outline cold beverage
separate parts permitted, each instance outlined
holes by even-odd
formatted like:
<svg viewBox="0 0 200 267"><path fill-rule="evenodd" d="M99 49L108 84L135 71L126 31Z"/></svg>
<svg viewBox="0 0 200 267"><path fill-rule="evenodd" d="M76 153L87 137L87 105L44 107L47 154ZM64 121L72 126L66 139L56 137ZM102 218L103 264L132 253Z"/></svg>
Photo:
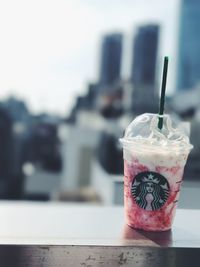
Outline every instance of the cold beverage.
<svg viewBox="0 0 200 267"><path fill-rule="evenodd" d="M164 231L170 229L173 221L179 197L183 174L189 151L192 147L189 141L188 137L183 128L180 127L180 122L175 129L168 114L164 116L164 124L161 132L157 127L158 118L156 114L143 114L135 119L128 127L122 140L124 152L124 200L126 221L129 226L139 229L151 231Z"/></svg>

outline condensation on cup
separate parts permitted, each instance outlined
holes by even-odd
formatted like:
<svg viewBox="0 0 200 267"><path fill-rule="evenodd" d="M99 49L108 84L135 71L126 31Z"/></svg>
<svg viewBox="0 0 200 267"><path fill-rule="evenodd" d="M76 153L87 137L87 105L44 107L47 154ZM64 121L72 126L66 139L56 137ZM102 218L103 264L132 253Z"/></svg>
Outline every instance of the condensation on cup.
<svg viewBox="0 0 200 267"><path fill-rule="evenodd" d="M148 231L165 231L171 228L179 198L184 169L189 153L193 146L189 143L188 128L184 128L184 124L167 115L163 115L163 126L161 130L158 129L158 115L146 113L136 117L126 129L124 137L120 140L123 146L124 168L124 199L126 223L130 226L138 229L142 229Z"/></svg>

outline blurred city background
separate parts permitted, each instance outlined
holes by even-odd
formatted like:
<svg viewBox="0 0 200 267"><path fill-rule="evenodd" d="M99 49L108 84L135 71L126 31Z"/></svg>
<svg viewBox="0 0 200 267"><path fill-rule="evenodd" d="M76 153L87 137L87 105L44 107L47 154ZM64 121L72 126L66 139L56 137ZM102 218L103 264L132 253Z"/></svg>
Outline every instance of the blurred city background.
<svg viewBox="0 0 200 267"><path fill-rule="evenodd" d="M190 132L191 142L194 146L185 171L182 198L180 206L190 208L200 208L198 198L200 182L200 65L200 33L199 29L200 17L200 0L171 0L167 1L153 0L149 2L144 0L124 0L46 1L14 1L8 0L0 3L0 128L0 199L51 201L68 201L100 203L104 205L123 205L123 168L122 149L118 141L127 125L139 114L147 112L157 112L163 59L165 55L169 56L169 71L167 88L166 111L190 123Z"/></svg>

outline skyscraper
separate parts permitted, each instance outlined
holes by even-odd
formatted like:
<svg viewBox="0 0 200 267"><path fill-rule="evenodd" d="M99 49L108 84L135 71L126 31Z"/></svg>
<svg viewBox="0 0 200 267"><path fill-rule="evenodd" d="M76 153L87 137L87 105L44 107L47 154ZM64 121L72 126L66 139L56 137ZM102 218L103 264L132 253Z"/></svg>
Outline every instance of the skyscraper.
<svg viewBox="0 0 200 267"><path fill-rule="evenodd" d="M100 76L100 83L103 84L112 84L117 81L119 80L120 76L121 65L122 59L122 34L118 33L112 33L114 34L107 35L104 37L102 45L101 57Z"/></svg>
<svg viewBox="0 0 200 267"><path fill-rule="evenodd" d="M133 42L133 56L131 74L131 78L132 82L136 85L154 85L155 81L156 68L157 54L158 43L159 31L159 26L157 25L145 25L147 26L143 26L139 27Z"/></svg>
<svg viewBox="0 0 200 267"><path fill-rule="evenodd" d="M156 86L156 68L157 56L159 33L159 25L150 24L139 27L137 32L133 41L133 54L131 74L131 82L133 86L132 101L132 111L136 114L140 114L146 112L152 113L157 112L158 94Z"/></svg>
<svg viewBox="0 0 200 267"><path fill-rule="evenodd" d="M200 33L199 29L200 21L200 0L182 0L181 4L180 19L179 33L178 48L178 53L177 76L177 90L186 90L194 88L200 81L200 53L199 55L200 47Z"/></svg>

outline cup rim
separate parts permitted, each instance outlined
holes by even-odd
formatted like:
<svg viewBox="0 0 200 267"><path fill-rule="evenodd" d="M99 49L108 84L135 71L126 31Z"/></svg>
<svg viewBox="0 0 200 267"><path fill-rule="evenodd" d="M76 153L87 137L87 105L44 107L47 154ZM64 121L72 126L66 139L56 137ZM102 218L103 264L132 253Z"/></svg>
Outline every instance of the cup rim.
<svg viewBox="0 0 200 267"><path fill-rule="evenodd" d="M119 140L122 145L122 147L132 151L133 146L135 150L141 149L147 151L154 149L152 150L154 151L161 151L162 147L163 148L163 152L167 150L169 152L188 152L188 153L193 149L193 145L189 143L188 144L184 144L184 146L176 145L172 143L171 144L171 145L162 146L159 144L146 144L138 143L136 139L132 138L130 139L132 140L125 138L120 138Z"/></svg>

